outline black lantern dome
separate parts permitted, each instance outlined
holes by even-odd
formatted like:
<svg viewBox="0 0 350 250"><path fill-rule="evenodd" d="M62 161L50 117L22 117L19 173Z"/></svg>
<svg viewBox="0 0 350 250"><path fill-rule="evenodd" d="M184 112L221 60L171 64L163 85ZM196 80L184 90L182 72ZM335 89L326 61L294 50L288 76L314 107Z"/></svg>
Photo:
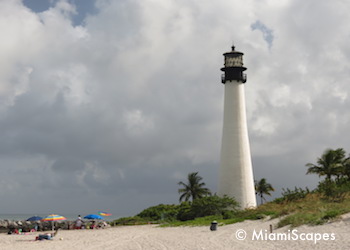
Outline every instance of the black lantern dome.
<svg viewBox="0 0 350 250"><path fill-rule="evenodd" d="M243 53L238 51L235 51L235 47L233 45L232 47L232 51L224 53L225 60L224 63L224 67L220 70L225 72L222 75L222 83L226 84L224 83L227 81L233 81L231 80L239 81L243 83L247 82L246 81L246 74L242 74L247 68L243 66Z"/></svg>

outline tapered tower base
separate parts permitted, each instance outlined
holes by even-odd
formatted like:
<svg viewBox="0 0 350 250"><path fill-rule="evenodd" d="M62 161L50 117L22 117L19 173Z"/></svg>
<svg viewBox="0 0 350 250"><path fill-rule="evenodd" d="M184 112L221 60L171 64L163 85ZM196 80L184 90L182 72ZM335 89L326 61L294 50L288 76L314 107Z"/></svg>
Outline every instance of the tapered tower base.
<svg viewBox="0 0 350 250"><path fill-rule="evenodd" d="M240 204L241 208L256 207L256 201L250 149L247 126L245 101L244 84L241 80L225 80L224 116L222 140L221 157L219 180L218 195L222 196L226 195L230 197L234 197Z"/></svg>

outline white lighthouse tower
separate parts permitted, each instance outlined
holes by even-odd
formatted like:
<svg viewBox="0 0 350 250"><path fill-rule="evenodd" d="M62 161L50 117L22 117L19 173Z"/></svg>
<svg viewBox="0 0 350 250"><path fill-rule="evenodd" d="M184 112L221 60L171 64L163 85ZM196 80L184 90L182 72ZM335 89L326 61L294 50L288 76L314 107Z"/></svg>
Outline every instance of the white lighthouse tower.
<svg viewBox="0 0 350 250"><path fill-rule="evenodd" d="M222 82L225 86L224 105L224 114L220 168L219 179L218 195L222 196L226 195L230 197L234 197L240 204L241 208L256 207L256 201L252 166L246 116L244 85L246 81L246 74L242 74L247 68L243 67L243 53L236 51L234 45L231 52L224 53L224 67L220 69L225 72L222 76Z"/></svg>

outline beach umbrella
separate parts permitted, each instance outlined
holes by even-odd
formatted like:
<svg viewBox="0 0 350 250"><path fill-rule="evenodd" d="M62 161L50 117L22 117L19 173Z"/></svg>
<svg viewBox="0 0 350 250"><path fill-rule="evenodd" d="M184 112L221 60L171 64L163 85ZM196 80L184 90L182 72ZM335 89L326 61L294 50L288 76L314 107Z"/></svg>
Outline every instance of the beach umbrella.
<svg viewBox="0 0 350 250"><path fill-rule="evenodd" d="M41 220L43 221L56 221L65 220L67 219L63 216L55 214L51 214L46 217Z"/></svg>
<svg viewBox="0 0 350 250"><path fill-rule="evenodd" d="M108 213L100 211L99 210L98 214L104 216L110 216L113 214L109 213Z"/></svg>
<svg viewBox="0 0 350 250"><path fill-rule="evenodd" d="M38 216L33 216L29 218L25 221L39 221L43 219L42 217Z"/></svg>
<svg viewBox="0 0 350 250"><path fill-rule="evenodd" d="M92 219L103 220L104 218L102 216L94 214L90 214L88 215L87 215L83 218L86 219Z"/></svg>
<svg viewBox="0 0 350 250"><path fill-rule="evenodd" d="M63 216L55 214L51 214L46 217L41 220L44 221L51 221L52 223L52 230L54 230L54 222L57 221L65 220L67 219Z"/></svg>

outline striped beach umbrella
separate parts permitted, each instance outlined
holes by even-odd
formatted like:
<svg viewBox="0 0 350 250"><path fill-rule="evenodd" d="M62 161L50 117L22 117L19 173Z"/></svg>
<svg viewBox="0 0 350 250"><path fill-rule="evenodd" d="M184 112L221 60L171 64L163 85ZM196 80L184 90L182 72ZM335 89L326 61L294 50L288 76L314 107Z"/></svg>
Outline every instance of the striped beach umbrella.
<svg viewBox="0 0 350 250"><path fill-rule="evenodd" d="M104 216L110 216L113 214L109 213L108 213L100 211L99 210L98 214Z"/></svg>
<svg viewBox="0 0 350 250"><path fill-rule="evenodd" d="M41 220L44 221L51 221L52 225L52 230L54 230L54 222L56 221L60 221L65 220L67 219L63 216L55 214L51 214L46 217Z"/></svg>
<svg viewBox="0 0 350 250"><path fill-rule="evenodd" d="M63 216L55 214L51 214L46 217L41 220L43 221L56 221L65 220L67 219Z"/></svg>

